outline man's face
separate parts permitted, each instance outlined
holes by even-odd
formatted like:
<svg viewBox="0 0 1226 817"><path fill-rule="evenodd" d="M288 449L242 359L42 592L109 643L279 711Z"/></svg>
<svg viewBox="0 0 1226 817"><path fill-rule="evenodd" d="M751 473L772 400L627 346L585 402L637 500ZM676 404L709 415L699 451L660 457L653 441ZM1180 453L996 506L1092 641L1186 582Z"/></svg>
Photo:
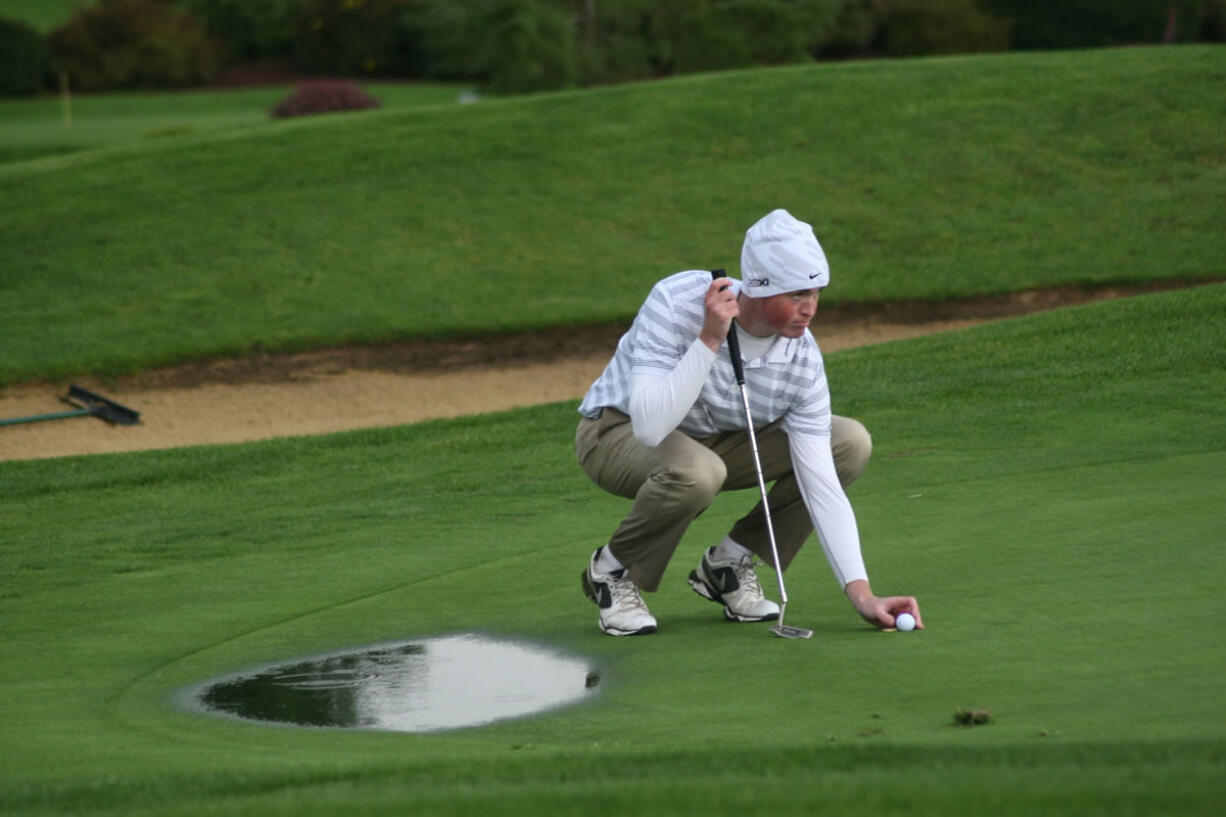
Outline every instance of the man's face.
<svg viewBox="0 0 1226 817"><path fill-rule="evenodd" d="M802 336L816 314L820 293L819 288L780 294L759 299L744 298L741 302L741 323L744 329L752 335L763 337L775 334L790 338L798 338Z"/></svg>

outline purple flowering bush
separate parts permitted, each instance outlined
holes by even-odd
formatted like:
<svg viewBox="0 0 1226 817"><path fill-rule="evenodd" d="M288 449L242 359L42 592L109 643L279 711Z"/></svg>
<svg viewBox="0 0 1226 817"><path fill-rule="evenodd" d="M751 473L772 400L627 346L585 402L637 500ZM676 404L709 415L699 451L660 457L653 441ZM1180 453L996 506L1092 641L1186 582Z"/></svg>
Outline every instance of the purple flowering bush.
<svg viewBox="0 0 1226 817"><path fill-rule="evenodd" d="M273 117L278 118L309 115L324 113L370 109L379 107L380 101L367 93L352 81L323 79L306 81L298 85L294 92L276 105L270 112Z"/></svg>

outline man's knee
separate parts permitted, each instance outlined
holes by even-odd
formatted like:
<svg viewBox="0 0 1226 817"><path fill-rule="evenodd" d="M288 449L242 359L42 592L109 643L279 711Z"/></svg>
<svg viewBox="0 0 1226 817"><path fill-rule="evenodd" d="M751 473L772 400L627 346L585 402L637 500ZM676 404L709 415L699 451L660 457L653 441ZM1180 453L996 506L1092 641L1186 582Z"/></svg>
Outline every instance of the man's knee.
<svg viewBox="0 0 1226 817"><path fill-rule="evenodd" d="M835 416L832 420L832 452L840 481L844 489L857 479L866 468L872 453L872 441L871 436L865 426L858 421L850 418Z"/></svg>
<svg viewBox="0 0 1226 817"><path fill-rule="evenodd" d="M651 477L680 503L690 507L701 508L708 506L723 487L726 477L726 467L719 457L712 455L672 462Z"/></svg>

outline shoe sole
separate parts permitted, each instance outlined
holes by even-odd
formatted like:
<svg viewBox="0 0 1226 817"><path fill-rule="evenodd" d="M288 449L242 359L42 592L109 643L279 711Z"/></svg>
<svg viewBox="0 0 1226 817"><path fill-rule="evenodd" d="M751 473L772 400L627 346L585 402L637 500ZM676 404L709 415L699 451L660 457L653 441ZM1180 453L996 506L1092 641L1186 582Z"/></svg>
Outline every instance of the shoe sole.
<svg viewBox="0 0 1226 817"><path fill-rule="evenodd" d="M617 637L652 634L657 631L657 626L650 625L634 630L624 630L606 626L603 620L598 618L598 625L602 632L608 635ZM585 596L599 607L600 603L595 589L592 584L588 570L584 569L581 574L581 583Z"/></svg>
<svg viewBox="0 0 1226 817"><path fill-rule="evenodd" d="M597 620L601 631L607 635L618 637L644 635L657 633L657 626L648 626L635 630L624 630L608 627L602 621Z"/></svg>
<svg viewBox="0 0 1226 817"><path fill-rule="evenodd" d="M698 595L723 607L724 615L727 620L742 623L749 623L778 620L779 616L778 612L771 613L761 617L746 616L733 612L727 605L723 604L714 588L702 579L697 570L693 570L690 574L688 581L691 587Z"/></svg>

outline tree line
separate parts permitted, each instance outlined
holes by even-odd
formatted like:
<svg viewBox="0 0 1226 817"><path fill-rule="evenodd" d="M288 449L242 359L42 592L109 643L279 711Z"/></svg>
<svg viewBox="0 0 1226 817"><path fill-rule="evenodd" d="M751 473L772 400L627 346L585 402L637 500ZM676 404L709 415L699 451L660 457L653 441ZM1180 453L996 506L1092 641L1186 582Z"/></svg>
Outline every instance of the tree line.
<svg viewBox="0 0 1226 817"><path fill-rule="evenodd" d="M236 63L269 62L282 63L300 76L465 81L495 93L518 93L630 81L695 72L831 59L1222 40L1226 29L1226 0L100 0L81 9L63 25L45 34L20 21L0 19L0 94L40 93L63 81L80 90L175 88L207 85Z"/></svg>

